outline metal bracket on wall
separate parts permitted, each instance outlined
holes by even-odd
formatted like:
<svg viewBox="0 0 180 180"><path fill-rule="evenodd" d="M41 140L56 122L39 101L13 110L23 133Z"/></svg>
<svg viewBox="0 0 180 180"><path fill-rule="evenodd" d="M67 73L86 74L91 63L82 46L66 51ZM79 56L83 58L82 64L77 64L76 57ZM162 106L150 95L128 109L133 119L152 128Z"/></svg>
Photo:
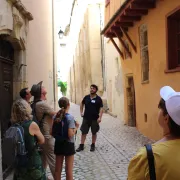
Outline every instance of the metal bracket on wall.
<svg viewBox="0 0 180 180"><path fill-rule="evenodd" d="M26 67L28 65L24 64L19 64L21 65L15 65L16 68L18 73L19 74L22 68L22 67Z"/></svg>
<svg viewBox="0 0 180 180"><path fill-rule="evenodd" d="M20 71L23 66L28 66L25 64L20 64L19 68L18 66L18 71Z"/></svg>

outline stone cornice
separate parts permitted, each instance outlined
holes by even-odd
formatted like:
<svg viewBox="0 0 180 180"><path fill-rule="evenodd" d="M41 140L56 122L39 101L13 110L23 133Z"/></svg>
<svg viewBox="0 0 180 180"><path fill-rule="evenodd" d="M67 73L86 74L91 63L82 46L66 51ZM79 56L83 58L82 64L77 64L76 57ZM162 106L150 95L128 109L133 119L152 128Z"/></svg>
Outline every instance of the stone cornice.
<svg viewBox="0 0 180 180"><path fill-rule="evenodd" d="M27 11L27 10L23 4L22 4L21 0L6 0L9 1L11 4L12 2L12 5L16 7L29 21L33 20L33 17L31 13Z"/></svg>

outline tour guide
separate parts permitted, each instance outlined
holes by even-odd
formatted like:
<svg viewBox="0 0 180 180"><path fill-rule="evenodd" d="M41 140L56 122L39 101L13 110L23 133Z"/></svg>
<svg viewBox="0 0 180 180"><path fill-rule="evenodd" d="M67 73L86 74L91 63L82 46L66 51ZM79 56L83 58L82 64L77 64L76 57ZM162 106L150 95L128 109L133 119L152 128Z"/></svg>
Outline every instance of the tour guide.
<svg viewBox="0 0 180 180"><path fill-rule="evenodd" d="M88 95L84 97L80 106L80 111L82 118L83 116L83 121L80 129L81 129L82 134L81 137L81 143L79 147L76 151L79 152L83 150L84 150L84 143L86 139L86 135L88 134L89 130L90 126L91 127L92 137L92 142L91 146L90 151L95 151L95 144L97 137L97 133L99 130L100 129L99 124L101 122L103 111L103 105L101 97L100 97L96 94L98 90L98 88L96 85L92 84L90 87L90 95ZM83 113L84 105L85 107L84 115Z"/></svg>

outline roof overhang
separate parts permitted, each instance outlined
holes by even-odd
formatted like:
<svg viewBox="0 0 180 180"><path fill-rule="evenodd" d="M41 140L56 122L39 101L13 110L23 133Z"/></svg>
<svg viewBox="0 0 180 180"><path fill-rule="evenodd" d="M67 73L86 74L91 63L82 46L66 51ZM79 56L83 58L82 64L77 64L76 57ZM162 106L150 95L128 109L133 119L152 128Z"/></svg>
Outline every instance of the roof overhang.
<svg viewBox="0 0 180 180"><path fill-rule="evenodd" d="M133 27L134 23L137 21L141 20L141 17L148 14L148 10L152 8L155 8L156 4L156 0L126 0L117 11L114 15L109 21L103 30L102 30L101 34L104 34L104 36L110 38L114 38L118 35L121 37L123 34L123 29L126 33L130 27Z"/></svg>

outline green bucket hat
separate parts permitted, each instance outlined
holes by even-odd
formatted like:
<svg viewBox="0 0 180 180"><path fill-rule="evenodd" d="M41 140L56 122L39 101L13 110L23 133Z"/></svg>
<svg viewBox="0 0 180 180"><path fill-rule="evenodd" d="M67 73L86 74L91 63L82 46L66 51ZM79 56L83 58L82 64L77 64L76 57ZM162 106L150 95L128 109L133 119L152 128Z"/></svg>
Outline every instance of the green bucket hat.
<svg viewBox="0 0 180 180"><path fill-rule="evenodd" d="M34 95L34 99L37 99L35 100L40 99L41 95L41 90L43 81L39 82L38 84L34 84L32 87L30 92L33 97Z"/></svg>

